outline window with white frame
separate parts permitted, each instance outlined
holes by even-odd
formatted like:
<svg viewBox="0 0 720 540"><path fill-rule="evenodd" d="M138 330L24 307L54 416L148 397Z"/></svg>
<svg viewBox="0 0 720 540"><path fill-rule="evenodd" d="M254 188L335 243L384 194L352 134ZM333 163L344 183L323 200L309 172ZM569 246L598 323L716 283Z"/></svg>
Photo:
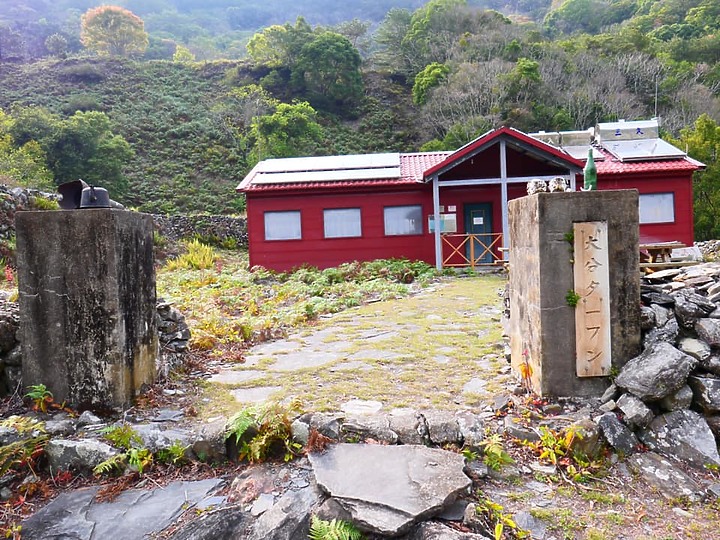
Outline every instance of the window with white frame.
<svg viewBox="0 0 720 540"><path fill-rule="evenodd" d="M423 230L422 221L422 209L421 205L411 205L409 206L393 206L384 208L384 225L385 235L389 236L422 234Z"/></svg>
<svg viewBox="0 0 720 540"><path fill-rule="evenodd" d="M301 227L301 215L300 211L273 211L264 213L265 233L265 240L294 240L302 238Z"/></svg>
<svg viewBox="0 0 720 540"><path fill-rule="evenodd" d="M324 234L325 238L336 238L359 237L362 235L361 219L361 212L359 208L346 208L342 209L326 209L323 211L324 223Z"/></svg>
<svg viewBox="0 0 720 540"><path fill-rule="evenodd" d="M675 222L674 207L674 193L655 193L651 194L639 194L639 220L640 224L662 223L671 223Z"/></svg>

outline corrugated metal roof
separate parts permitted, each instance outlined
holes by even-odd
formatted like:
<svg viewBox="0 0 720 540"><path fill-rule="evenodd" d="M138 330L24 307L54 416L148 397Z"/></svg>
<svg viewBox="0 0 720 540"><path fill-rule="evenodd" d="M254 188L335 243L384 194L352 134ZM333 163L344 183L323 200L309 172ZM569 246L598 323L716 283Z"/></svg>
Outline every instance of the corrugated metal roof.
<svg viewBox="0 0 720 540"><path fill-rule="evenodd" d="M702 169L705 165L691 158L687 157L679 159L654 159L650 161L627 161L623 162L614 156L607 150L603 148L601 150L605 156L604 160L596 162L598 175L607 175L658 172L691 171Z"/></svg>
<svg viewBox="0 0 720 540"><path fill-rule="evenodd" d="M451 152L443 152L376 154L344 156L327 156L304 158L273 159L260 162L246 177L237 189L241 191L261 191L318 188L322 187L333 188L410 184L423 181L423 172L446 158ZM387 167L390 163L396 166Z"/></svg>

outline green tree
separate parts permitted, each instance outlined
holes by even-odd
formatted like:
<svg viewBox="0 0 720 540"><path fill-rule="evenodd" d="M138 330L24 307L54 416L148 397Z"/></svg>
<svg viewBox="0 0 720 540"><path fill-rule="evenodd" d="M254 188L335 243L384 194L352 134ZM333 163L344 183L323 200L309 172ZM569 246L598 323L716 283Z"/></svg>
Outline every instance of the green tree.
<svg viewBox="0 0 720 540"><path fill-rule="evenodd" d="M81 17L81 42L87 48L95 51L100 55L123 56L142 55L145 51L149 42L142 19L128 10L117 6L102 6L90 9Z"/></svg>
<svg viewBox="0 0 720 540"><path fill-rule="evenodd" d="M269 158L294 157L314 154L322 140L323 134L322 127L316 122L316 112L308 102L297 102L292 104L280 103L272 114L255 117L251 123L250 135L255 141L250 158L251 164Z"/></svg>
<svg viewBox="0 0 720 540"><path fill-rule="evenodd" d="M79 179L108 188L113 197L120 198L127 192L127 181L122 172L123 167L132 156L132 151L126 140L112 132L109 118L104 113L96 111L78 112L64 120L40 107L17 108L12 111L12 122L6 130L19 148L30 142L36 142L46 154L48 166L57 184Z"/></svg>
<svg viewBox="0 0 720 540"><path fill-rule="evenodd" d="M195 56L188 48L181 45L177 45L175 51L173 55L173 62L184 63L190 63L195 61Z"/></svg>
<svg viewBox="0 0 720 540"><path fill-rule="evenodd" d="M288 23L281 25L273 25L254 35L249 41L247 47L248 54L254 62L272 67L286 66L293 68L303 46L314 38L312 27L301 17L298 18L294 26Z"/></svg>
<svg viewBox="0 0 720 540"><path fill-rule="evenodd" d="M66 38L60 34L56 33L49 36L45 41L45 47L51 55L63 58L67 55L68 49L68 42Z"/></svg>
<svg viewBox="0 0 720 540"><path fill-rule="evenodd" d="M96 111L77 112L61 123L60 129L54 134L49 142L48 154L50 165L54 173L57 184L81 178L89 183L106 187L114 197L121 197L127 192L127 182L122 173L123 166L133 155L130 145L120 136L112 133L109 119L104 113Z"/></svg>
<svg viewBox="0 0 720 540"><path fill-rule="evenodd" d="M334 32L323 32L302 47L292 74L293 81L298 87L303 89L311 102L322 108L338 110L358 102L363 92L363 85L360 70L361 59L358 52L348 39Z"/></svg>
<svg viewBox="0 0 720 540"><path fill-rule="evenodd" d="M718 217L720 213L720 163L718 159L720 155L720 126L706 114L702 114L695 122L693 126L681 130L679 139L669 141L681 148L686 148L690 156L706 164L706 170L696 172L693 180L695 236L696 240L704 240L720 238L720 221Z"/></svg>
<svg viewBox="0 0 720 540"><path fill-rule="evenodd" d="M417 105L421 105L425 103L427 98L427 93L430 89L439 85L442 81L446 80L447 76L450 71L449 66L436 62L432 62L416 75L414 85L412 90L413 102Z"/></svg>

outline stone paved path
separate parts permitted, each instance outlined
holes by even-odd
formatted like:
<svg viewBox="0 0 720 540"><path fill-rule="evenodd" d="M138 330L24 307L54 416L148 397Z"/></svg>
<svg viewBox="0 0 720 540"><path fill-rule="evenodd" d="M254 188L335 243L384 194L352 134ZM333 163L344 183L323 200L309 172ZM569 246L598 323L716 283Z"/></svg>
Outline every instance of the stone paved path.
<svg viewBox="0 0 720 540"><path fill-rule="evenodd" d="M319 320L314 326L297 331L285 339L259 345L249 351L243 364L227 365L209 380L224 402L236 402L237 406L297 396L308 410L339 410L342 404L353 399L377 401L386 409L405 407L445 409L479 405L503 388L509 377L509 368L502 354L500 289L505 285L502 277L491 275L445 281L425 290L416 296L362 306Z"/></svg>

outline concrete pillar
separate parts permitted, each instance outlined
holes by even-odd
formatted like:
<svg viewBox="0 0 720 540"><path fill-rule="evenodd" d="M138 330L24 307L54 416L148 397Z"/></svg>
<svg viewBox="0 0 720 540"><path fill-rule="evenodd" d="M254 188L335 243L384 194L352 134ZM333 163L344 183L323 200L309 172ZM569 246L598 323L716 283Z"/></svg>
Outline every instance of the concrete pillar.
<svg viewBox="0 0 720 540"><path fill-rule="evenodd" d="M605 347L606 358L616 370L640 352L640 326L638 194L636 190L538 193L509 202L510 238L510 323L509 328L513 369L533 391L542 395L563 396L592 396L601 394L608 385L611 366L594 372L586 367L598 361L593 347L589 342L599 343L609 324L610 351ZM608 236L600 244L586 230L592 224L604 224L596 228ZM602 278L594 279L592 272L606 271L604 293L600 291ZM594 319L597 305L608 309L606 318ZM578 295L579 303L575 308L567 301L570 290ZM594 258L592 251L601 249L607 251Z"/></svg>
<svg viewBox="0 0 720 540"><path fill-rule="evenodd" d="M56 402L66 401L77 408L120 407L129 405L145 385L153 382L158 348L152 218L148 214L104 208L60 211L21 212L16 215L17 250L20 317L20 334L23 350L23 382L24 386L45 384L53 394Z"/></svg>

